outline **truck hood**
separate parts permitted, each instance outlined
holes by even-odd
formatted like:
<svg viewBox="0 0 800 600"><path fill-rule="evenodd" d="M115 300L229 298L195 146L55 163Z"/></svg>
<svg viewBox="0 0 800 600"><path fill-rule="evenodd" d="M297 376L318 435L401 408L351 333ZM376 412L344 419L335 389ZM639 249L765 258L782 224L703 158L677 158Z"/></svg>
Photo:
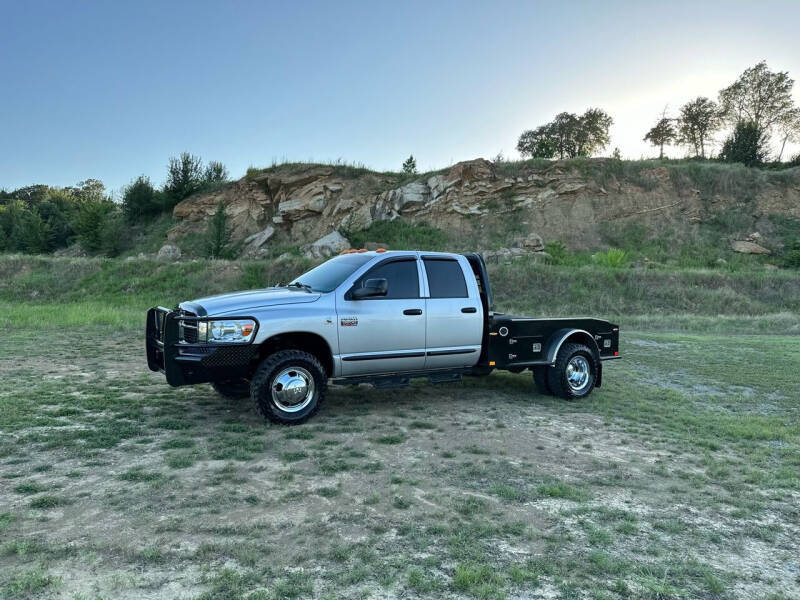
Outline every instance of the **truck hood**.
<svg viewBox="0 0 800 600"><path fill-rule="evenodd" d="M318 300L321 294L315 292L311 293L302 289L272 288L258 290L244 291L202 298L188 302L181 303L180 308L194 313L200 316L209 316L236 313L240 316L246 316L247 311L251 309L290 304L310 303Z"/></svg>

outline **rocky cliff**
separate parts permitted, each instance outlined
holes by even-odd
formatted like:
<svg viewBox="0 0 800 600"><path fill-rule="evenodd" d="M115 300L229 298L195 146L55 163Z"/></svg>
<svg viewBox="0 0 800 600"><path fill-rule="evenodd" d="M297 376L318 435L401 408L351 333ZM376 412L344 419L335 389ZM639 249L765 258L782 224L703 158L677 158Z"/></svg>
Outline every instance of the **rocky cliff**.
<svg viewBox="0 0 800 600"><path fill-rule="evenodd" d="M179 221L167 236L177 244L184 235L205 230L207 219L213 214L220 199L225 204L235 239L246 241L243 252L255 256L276 245L306 245L332 233L365 229L376 221L400 219L432 225L448 232L465 247L487 248L503 246L507 237L539 233L546 242L560 240L576 248L603 247L600 232L634 222L640 224L654 237L667 229L678 232L730 211L742 214L753 227L770 228L764 219L775 214L800 220L800 169L775 173L718 165L631 163L609 159L549 162L493 163L482 158L459 163L446 170L419 177L319 165L285 165L259 171L215 191L190 197L174 207L174 217Z"/></svg>

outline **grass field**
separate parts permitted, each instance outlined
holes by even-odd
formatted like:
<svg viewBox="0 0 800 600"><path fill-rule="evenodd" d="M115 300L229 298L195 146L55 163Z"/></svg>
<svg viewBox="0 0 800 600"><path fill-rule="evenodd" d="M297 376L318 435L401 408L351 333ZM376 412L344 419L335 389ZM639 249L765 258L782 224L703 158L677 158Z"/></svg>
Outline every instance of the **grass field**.
<svg viewBox="0 0 800 600"><path fill-rule="evenodd" d="M567 402L537 395L529 375L499 374L452 384L379 392L367 386L332 388L326 404L312 422L294 429L264 424L248 402L220 399L208 386L172 389L145 366L140 309L163 298L162 304L262 276L245 263L232 275L228 263L163 266L139 263L8 259L0 288L0 381L0 598L253 598L631 598L661 600L684 598L800 598L800 348L796 297L787 294L798 282L785 274L719 275L728 298L740 298L712 312L714 289L706 273L651 273L652 282L672 280L674 288L652 284L652 293L620 299L627 310L621 345L624 360L608 363L603 386L585 401ZM635 311L668 298L691 297L697 311ZM623 275L607 275L619 285L608 297L637 288ZM569 313L578 301L569 295L561 308ZM499 301L511 304L517 296L503 290ZM520 270L516 285L533 285ZM699 292L685 282L706 281ZM531 266L532 282L545 277Z"/></svg>

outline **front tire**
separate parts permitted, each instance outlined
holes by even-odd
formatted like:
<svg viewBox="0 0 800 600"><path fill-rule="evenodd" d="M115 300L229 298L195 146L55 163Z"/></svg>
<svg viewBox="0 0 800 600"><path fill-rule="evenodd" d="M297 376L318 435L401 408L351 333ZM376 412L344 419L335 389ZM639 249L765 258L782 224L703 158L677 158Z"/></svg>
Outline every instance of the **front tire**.
<svg viewBox="0 0 800 600"><path fill-rule="evenodd" d="M240 399L250 397L250 382L245 379L238 379L234 380L219 382L213 382L212 385L213 389L220 395L229 399Z"/></svg>
<svg viewBox="0 0 800 600"><path fill-rule="evenodd" d="M318 411L326 395L327 389L327 374L317 358L310 354L299 350L282 350L266 358L259 366L250 384L250 394L259 412L268 420L277 423L292 425L304 422Z"/></svg>
<svg viewBox="0 0 800 600"><path fill-rule="evenodd" d="M548 368L547 377L547 383L553 394L564 399L574 399L583 398L589 395L595 386L598 371L596 361L590 349L582 344L569 343L563 345L559 350L554 367Z"/></svg>

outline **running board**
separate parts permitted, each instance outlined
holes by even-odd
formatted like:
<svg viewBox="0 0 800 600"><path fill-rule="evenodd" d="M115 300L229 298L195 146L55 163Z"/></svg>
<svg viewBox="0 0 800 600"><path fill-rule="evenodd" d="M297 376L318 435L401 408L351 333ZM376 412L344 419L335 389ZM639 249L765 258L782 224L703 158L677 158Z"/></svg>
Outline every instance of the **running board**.
<svg viewBox="0 0 800 600"><path fill-rule="evenodd" d="M382 375L349 377L333 379L332 382L335 385L356 385L366 383L373 385L376 389L390 389L403 388L409 386L411 378L426 378L432 383L442 383L457 382L462 380L463 373L463 369L452 371L441 371Z"/></svg>

